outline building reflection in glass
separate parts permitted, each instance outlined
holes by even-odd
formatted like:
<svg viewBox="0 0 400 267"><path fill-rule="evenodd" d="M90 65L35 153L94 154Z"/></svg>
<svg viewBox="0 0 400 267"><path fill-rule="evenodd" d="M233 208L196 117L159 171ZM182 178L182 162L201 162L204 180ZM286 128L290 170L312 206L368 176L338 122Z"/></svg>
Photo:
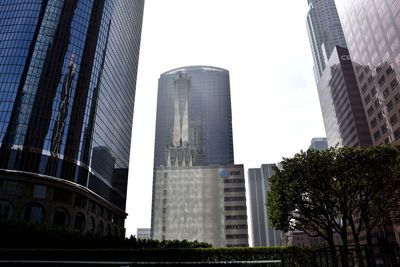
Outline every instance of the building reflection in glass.
<svg viewBox="0 0 400 267"><path fill-rule="evenodd" d="M126 193L127 175L136 79L144 1L140 0L50 0L46 1L28 0L24 1L4 0L0 2L0 169L64 179L74 186L83 186L105 200L124 216ZM33 207L26 209L28 217L37 213ZM97 153L100 148L110 153ZM59 223L62 216L60 211L57 216ZM114 167L119 174L114 176ZM118 182L113 181L115 176Z"/></svg>

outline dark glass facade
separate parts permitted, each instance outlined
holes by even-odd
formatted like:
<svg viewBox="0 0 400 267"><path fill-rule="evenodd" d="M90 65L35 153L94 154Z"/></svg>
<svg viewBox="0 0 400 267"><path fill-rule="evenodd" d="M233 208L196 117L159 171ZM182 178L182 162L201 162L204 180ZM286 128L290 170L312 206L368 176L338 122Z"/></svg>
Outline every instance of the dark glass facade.
<svg viewBox="0 0 400 267"><path fill-rule="evenodd" d="M86 187L121 211L125 210L127 180L131 131L142 20L144 4L143 0L1 0L0 6L0 169L24 172L67 180L73 185Z"/></svg>
<svg viewBox="0 0 400 267"><path fill-rule="evenodd" d="M366 147L372 145L372 141L362 100L356 80L350 55L347 49L336 46L328 62L324 72L318 84L318 90L327 138L329 146L341 145L339 146L345 146Z"/></svg>
<svg viewBox="0 0 400 267"><path fill-rule="evenodd" d="M217 165L230 164L234 163L232 131L229 71L219 68L204 66L190 66L172 70L162 74L159 79L156 128L154 163L155 168L165 164L166 160L165 155L165 148L173 141L174 115L174 81L180 73L186 75L190 84L189 113L189 143L197 148L198 157L198 161L193 163L193 165Z"/></svg>

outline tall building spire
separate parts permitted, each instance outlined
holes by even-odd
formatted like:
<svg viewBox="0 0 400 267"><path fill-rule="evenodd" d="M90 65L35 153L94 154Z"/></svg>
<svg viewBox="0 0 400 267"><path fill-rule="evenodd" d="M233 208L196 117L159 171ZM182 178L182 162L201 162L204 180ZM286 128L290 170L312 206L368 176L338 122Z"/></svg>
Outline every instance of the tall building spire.
<svg viewBox="0 0 400 267"><path fill-rule="evenodd" d="M314 73L316 81L318 82L335 47L336 46L347 47L346 42L341 25L334 0L308 0L309 10L307 17L307 26L314 62Z"/></svg>

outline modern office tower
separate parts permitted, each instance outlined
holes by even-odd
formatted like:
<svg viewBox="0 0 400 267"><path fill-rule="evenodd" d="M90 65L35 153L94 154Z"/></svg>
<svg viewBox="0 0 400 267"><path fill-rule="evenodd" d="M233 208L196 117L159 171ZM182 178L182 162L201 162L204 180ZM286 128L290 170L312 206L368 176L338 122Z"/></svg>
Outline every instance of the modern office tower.
<svg viewBox="0 0 400 267"><path fill-rule="evenodd" d="M149 228L137 228L137 233L136 238L139 239L150 239L151 237L151 229Z"/></svg>
<svg viewBox="0 0 400 267"><path fill-rule="evenodd" d="M234 165L231 116L229 77L229 72L223 69L206 66L192 66L171 70L161 75L159 81L154 164L152 218L152 238L157 239L178 239L197 240L211 243L215 246L247 246L248 242L244 176L242 165Z"/></svg>
<svg viewBox="0 0 400 267"><path fill-rule="evenodd" d="M44 1L28 0L24 1L4 0L0 2L0 197L0 217L10 219L21 219L32 222L59 226L70 230L89 231L104 235L123 235L124 227L127 180L131 131L144 0L52 0Z"/></svg>
<svg viewBox="0 0 400 267"><path fill-rule="evenodd" d="M154 163L155 167L165 165L166 159L166 146L171 144L175 145L173 137L174 122L177 128L178 121L174 120L178 113L175 109L175 89L186 86L190 87L189 91L190 95L186 96L182 93L187 99L188 103L185 110L179 110L180 113L188 117L188 132L184 133L184 139L182 142L188 141L192 147L196 147L198 155L192 165L230 164L234 163L232 132L229 72L224 69L206 66L190 66L171 70L162 74L159 79L156 129Z"/></svg>
<svg viewBox="0 0 400 267"><path fill-rule="evenodd" d="M264 164L259 168L248 169L248 176L251 216L252 230L253 246L280 246L281 244L282 232L274 229L271 224L268 218L266 202L267 202L267 194L269 190L269 179L274 173L273 168L274 164Z"/></svg>
<svg viewBox="0 0 400 267"><path fill-rule="evenodd" d="M399 1L387 0L378 1L368 0L343 1L339 0L337 1L340 18L342 22L350 53L354 65L354 69L364 106L366 111L366 115L371 133L371 137L374 145L394 142L400 144L400 125L399 121L400 115L400 87L399 83L400 67L400 5Z"/></svg>
<svg viewBox="0 0 400 267"><path fill-rule="evenodd" d="M339 14L341 20L352 59L357 82L359 87L371 133L371 138L374 145L385 143L393 143L400 144L400 86L399 82L400 68L400 1L388 0L375 1L371 0L356 0L352 1L336 0ZM379 227L385 230L385 237L392 241L394 235L398 243L400 243L400 228L398 225L395 235L392 231L391 226L386 224L385 227Z"/></svg>
<svg viewBox="0 0 400 267"><path fill-rule="evenodd" d="M308 0L309 10L307 17L307 26L314 62L314 73L316 81L318 82L326 66L328 60L336 46L346 47L346 42L340 22L337 12L334 0Z"/></svg>
<svg viewBox="0 0 400 267"><path fill-rule="evenodd" d="M328 149L328 145L327 138L323 137L315 137L317 138L312 138L310 147L309 148L309 149L320 150L320 151L323 150Z"/></svg>
<svg viewBox="0 0 400 267"><path fill-rule="evenodd" d="M371 135L369 129L364 107L355 75L351 58L347 49L342 47L336 46L326 64L326 67L317 85L321 108L329 147L336 146L367 147L372 145Z"/></svg>

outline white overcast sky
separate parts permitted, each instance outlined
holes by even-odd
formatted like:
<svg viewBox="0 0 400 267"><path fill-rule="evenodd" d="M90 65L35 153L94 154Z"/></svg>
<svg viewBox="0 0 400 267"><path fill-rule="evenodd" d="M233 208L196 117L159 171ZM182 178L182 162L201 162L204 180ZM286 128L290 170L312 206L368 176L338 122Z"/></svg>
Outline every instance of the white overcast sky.
<svg viewBox="0 0 400 267"><path fill-rule="evenodd" d="M160 74L173 68L190 65L211 65L229 70L230 76L235 163L244 164L245 169L257 167L264 163L275 163L309 147L311 138L325 135L316 86L314 81L312 57L306 28L307 0L146 0L145 6L134 114L127 203L128 217L126 221L127 235L136 234L137 227L150 227L154 143L158 79Z"/></svg>

